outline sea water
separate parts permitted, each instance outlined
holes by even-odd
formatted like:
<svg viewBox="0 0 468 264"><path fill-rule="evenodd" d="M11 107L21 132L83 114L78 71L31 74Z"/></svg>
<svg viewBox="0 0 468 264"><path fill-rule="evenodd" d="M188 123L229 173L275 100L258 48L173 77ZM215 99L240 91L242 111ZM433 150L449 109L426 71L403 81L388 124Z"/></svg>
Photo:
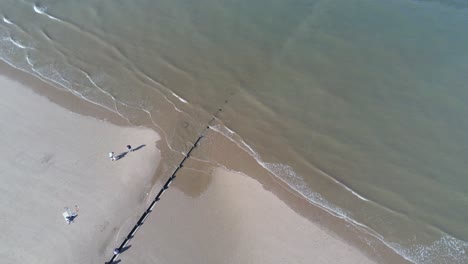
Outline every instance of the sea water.
<svg viewBox="0 0 468 264"><path fill-rule="evenodd" d="M4 0L0 2L0 56L7 63L35 75L86 100L119 114L131 124L151 126L163 135L166 163L175 165L210 120L213 112L222 106L223 110L212 128L235 142L262 165L313 203L365 230L414 263L468 263L468 138L466 134L468 127L468 4L460 0L349 0L345 1L333 0L238 0L234 1L208 0L62 1Z"/></svg>

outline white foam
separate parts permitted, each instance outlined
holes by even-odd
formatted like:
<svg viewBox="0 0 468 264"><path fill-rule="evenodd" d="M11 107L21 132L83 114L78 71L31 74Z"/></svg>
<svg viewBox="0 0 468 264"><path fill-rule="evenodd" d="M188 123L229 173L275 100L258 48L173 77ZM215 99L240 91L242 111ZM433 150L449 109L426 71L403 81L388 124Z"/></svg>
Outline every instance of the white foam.
<svg viewBox="0 0 468 264"><path fill-rule="evenodd" d="M447 263L454 264L464 264L468 263L468 242L462 241L453 237L448 235L444 235L438 240L429 245L416 245L408 248L404 247L397 243L383 242L406 259L414 263L429 264Z"/></svg>
<svg viewBox="0 0 468 264"><path fill-rule="evenodd" d="M267 163L263 161L258 153L257 153L246 143L231 130L224 126L217 125L210 128L215 131L223 135L246 152L257 161L257 163L274 175L285 184L295 191L310 202L328 212L334 216L342 219L361 229L362 230L380 240L383 240L383 237L371 228L353 219L348 212L332 204L324 198L318 193L311 190L300 176L296 174L292 167L283 164L273 163ZM238 137L237 141L234 137Z"/></svg>
<svg viewBox="0 0 468 264"><path fill-rule="evenodd" d="M309 201L334 215L362 228L367 232L381 241L409 261L416 263L468 263L467 255L468 247L467 243L447 235L436 241L432 245L426 246L419 245L409 248L405 248L399 244L385 241L383 237L373 230L366 226L352 219L349 213L342 209L330 203L319 194L309 189L301 177L295 173L292 167L282 164L268 163L264 162L259 155L232 130L224 126L217 125L210 128L215 131L219 132L249 154L256 159L258 163L273 174L279 179L296 191ZM114 110L92 101L79 93L71 89L70 82L64 79L57 70L51 69L48 73L35 69L33 61L26 55L26 60L31 67L33 74L48 82L52 82L66 89L76 95L85 100L114 112ZM333 180L345 189L365 202L369 200L351 189L344 184L336 180L325 172L317 168L319 172ZM14 67L27 72L26 70L17 67L2 57L5 62ZM157 126L148 110L143 109L150 117L153 123ZM97 87L99 87L93 79L88 75L88 79ZM21 49L17 44L24 46L18 43L15 44L10 37L8 40ZM443 259L445 262L437 262L433 259Z"/></svg>
<svg viewBox="0 0 468 264"><path fill-rule="evenodd" d="M279 179L303 196L303 197L322 208L334 215L341 218L348 218L348 214L342 209L332 205L319 194L311 191L307 186L301 177L294 172L293 168L287 165L274 163L265 163L260 157L249 145L239 138L238 140L234 139L235 134L232 130L228 129L225 126L217 125L210 128L215 131L221 134L245 151L251 156L263 167L274 175Z"/></svg>
<svg viewBox="0 0 468 264"><path fill-rule="evenodd" d="M167 98L168 97L164 95L163 97L165 98L167 102L168 102L173 106L176 111L183 113L183 111L176 107L176 106L172 101Z"/></svg>
<svg viewBox="0 0 468 264"><path fill-rule="evenodd" d="M120 114L113 109L105 105L96 102L88 98L82 94L73 89L71 82L63 78L61 74L55 69L51 65L47 68L42 67L42 70L36 68L33 61L26 55L26 60L30 67L32 72L27 72L37 76L42 80L50 84L55 87L59 87L63 88L82 99L100 107L104 108L108 110L117 114Z"/></svg>
<svg viewBox="0 0 468 264"><path fill-rule="evenodd" d="M180 100L182 102L186 104L188 104L188 102L184 99L175 93L173 92L171 92L173 96L174 96Z"/></svg>
<svg viewBox="0 0 468 264"><path fill-rule="evenodd" d="M130 107L129 105L119 101L113 96L108 92L99 86L93 79L86 71L81 70L93 86L97 88L99 91L112 99L114 106L114 111L112 111L118 114L118 115L127 120L128 123L131 124L130 120L122 114L120 112L118 109L117 105L117 101L118 102L128 107Z"/></svg>
<svg viewBox="0 0 468 264"><path fill-rule="evenodd" d="M132 64L133 69L137 71L145 78L150 81L154 83L160 87L164 88L168 90L163 84L158 81L155 80L134 66ZM176 111L183 113L183 111L177 108L177 106L165 95L163 95L163 93L156 89L155 89L158 93L162 95L165 100L173 106ZM128 60L125 56L121 55L122 56L128 61ZM176 97L177 97L177 95L173 93ZM118 53L121 54L121 52Z"/></svg>
<svg viewBox="0 0 468 264"><path fill-rule="evenodd" d="M13 25L13 22L5 17L3 17L3 20L5 23Z"/></svg>
<svg viewBox="0 0 468 264"><path fill-rule="evenodd" d="M35 4L34 5L33 7L35 12L40 14L44 14L46 9L45 7L40 7Z"/></svg>
<svg viewBox="0 0 468 264"><path fill-rule="evenodd" d="M31 49L31 47L26 46L16 41L10 37L7 38L7 39L16 46L22 49Z"/></svg>
<svg viewBox="0 0 468 264"><path fill-rule="evenodd" d="M33 8L35 12L40 14L45 15L51 19L54 20L61 21L61 20L51 15L46 12L47 11L47 7L43 6L37 6L35 3L33 7Z"/></svg>
<svg viewBox="0 0 468 264"><path fill-rule="evenodd" d="M34 68L34 63L30 60L29 56L26 56L26 60L29 65L33 68Z"/></svg>
<svg viewBox="0 0 468 264"><path fill-rule="evenodd" d="M234 134L235 134L235 132L227 127L226 125L225 128L229 133Z"/></svg>
<svg viewBox="0 0 468 264"><path fill-rule="evenodd" d="M358 193L347 186L343 183L337 180L333 177L327 173L320 169L316 167L313 168L321 174L332 180L343 188L345 189L360 199L364 201L370 201L370 200L364 197Z"/></svg>
<svg viewBox="0 0 468 264"><path fill-rule="evenodd" d="M241 140L240 139L241 143L240 143L236 140L233 138L237 135L233 131L224 126L218 125L213 125L215 126L210 126L211 129L223 135L242 149L257 160L257 154L245 143Z"/></svg>
<svg viewBox="0 0 468 264"><path fill-rule="evenodd" d="M330 203L319 194L309 189L304 181L300 176L296 174L292 167L283 164L263 162L259 155L247 144L240 138L236 140L237 135L231 130L223 126L217 125L210 128L215 131L223 135L254 158L263 167L269 171L279 179L312 203L333 215L346 221L377 239L389 247L393 251L412 263L423 264L434 264L443 263L464 264L468 263L468 242L462 241L449 235L445 234L438 240L427 246L418 245L408 248L404 247L398 243L386 241L384 237L374 230L367 226L353 219L348 212ZM349 191L363 201L369 201L369 200L351 189L344 184L336 180L328 174L320 169L316 168L322 174L332 179L342 187Z"/></svg>
<svg viewBox="0 0 468 264"><path fill-rule="evenodd" d="M45 12L47 9L46 7L42 7L38 6L35 4L34 5L34 11L36 11L36 13L43 14L45 14Z"/></svg>
<svg viewBox="0 0 468 264"><path fill-rule="evenodd" d="M165 140L166 141L164 141L170 150L176 153L181 153L183 156L183 153L172 148L172 147L169 143L168 137L165 131L158 125L157 125L152 116L151 112L143 107L140 109L147 113L153 125L159 129L162 133Z"/></svg>

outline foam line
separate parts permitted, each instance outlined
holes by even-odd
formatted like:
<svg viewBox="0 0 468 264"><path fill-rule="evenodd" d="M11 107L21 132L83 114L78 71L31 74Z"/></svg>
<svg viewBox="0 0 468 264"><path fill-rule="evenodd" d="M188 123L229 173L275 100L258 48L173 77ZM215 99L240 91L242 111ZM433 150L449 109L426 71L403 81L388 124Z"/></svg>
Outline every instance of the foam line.
<svg viewBox="0 0 468 264"><path fill-rule="evenodd" d="M59 21L63 21L58 18L51 15L46 12L47 11L47 7L42 7L35 4L34 4L33 8L36 13L40 14L45 15L51 19L54 20Z"/></svg>
<svg viewBox="0 0 468 264"><path fill-rule="evenodd" d="M24 45L16 41L10 37L8 37L6 38L16 46L22 49L31 49L33 48Z"/></svg>
<svg viewBox="0 0 468 264"><path fill-rule="evenodd" d="M246 143L241 139L239 139L241 143L234 139L235 133L226 127L217 125L212 127L212 130L222 135L252 156L260 165L274 175L276 179L281 181L310 202L328 212L332 215L344 220L382 242L382 243L409 262L421 264L425 263L434 264L439 263L439 257L443 256L444 263L464 264L468 262L468 243L450 236L441 230L437 229L442 235L440 239L433 242L430 246L416 245L410 248L406 248L397 243L386 241L384 237L374 230L366 225L359 222L350 217L348 213L326 201L320 194L311 192L310 190L306 190L305 182L298 176L290 166L263 162L258 154ZM363 201L374 203L374 202L364 197L342 183L336 180L330 175L320 169L315 167L317 171L333 180L342 187ZM290 177L294 177L295 182L299 181L300 185L294 185L277 174L279 169L283 170ZM385 209L397 214L401 214L381 205Z"/></svg>
<svg viewBox="0 0 468 264"><path fill-rule="evenodd" d="M182 102L186 104L188 104L188 101L187 101L175 93L173 92L171 92L173 96L174 96Z"/></svg>
<svg viewBox="0 0 468 264"><path fill-rule="evenodd" d="M329 174L322 170L314 166L314 169L324 176L325 176L333 181L343 188L345 189L360 199L364 201L371 201L350 188L348 186L341 182L336 179Z"/></svg>
<svg viewBox="0 0 468 264"><path fill-rule="evenodd" d="M7 24L13 25L14 23L10 20L4 16L3 17L3 21Z"/></svg>
<svg viewBox="0 0 468 264"><path fill-rule="evenodd" d="M64 84L58 81L47 77L35 69L35 67L33 63L29 58L29 56L26 56L26 60L29 65L30 65L31 69L33 72L32 74L38 77L45 82L55 87L61 87L78 97L86 101L103 108L115 113L116 112L112 109L104 105L102 105L91 100L90 100L78 92L72 89L71 89ZM6 62L13 67L23 71L31 74L31 72L29 72L23 69L16 67L10 63L4 60ZM65 82L69 83L70 85L70 82L64 79L63 78L58 72L55 72L58 76L60 78ZM127 120L129 119L124 118Z"/></svg>

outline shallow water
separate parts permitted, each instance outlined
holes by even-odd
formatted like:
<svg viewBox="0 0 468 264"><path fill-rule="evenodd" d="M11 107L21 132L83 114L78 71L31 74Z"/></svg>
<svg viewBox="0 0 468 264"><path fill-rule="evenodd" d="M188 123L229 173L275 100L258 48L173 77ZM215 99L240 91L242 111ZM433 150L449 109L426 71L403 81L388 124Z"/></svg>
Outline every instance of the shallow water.
<svg viewBox="0 0 468 264"><path fill-rule="evenodd" d="M175 0L159 1L24 1L5 0L0 3L0 39L3 59L14 66L45 78L85 99L117 112L132 124L154 126L167 141L166 163L174 165L211 118L211 113L223 106L216 129L236 142L267 168L313 202L354 223L362 226L414 263L468 263L468 226L468 184L466 158L468 153L466 131L468 64L468 6L460 1L376 1L366 0L229 1L210 0L200 1Z"/></svg>

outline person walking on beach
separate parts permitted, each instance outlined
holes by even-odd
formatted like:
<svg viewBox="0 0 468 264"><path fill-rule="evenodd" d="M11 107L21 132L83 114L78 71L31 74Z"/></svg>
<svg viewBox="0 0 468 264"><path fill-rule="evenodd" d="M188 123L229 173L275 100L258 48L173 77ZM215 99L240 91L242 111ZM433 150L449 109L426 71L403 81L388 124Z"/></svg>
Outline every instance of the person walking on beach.
<svg viewBox="0 0 468 264"><path fill-rule="evenodd" d="M132 152L133 151L131 145L127 145L126 147L127 147L128 152Z"/></svg>
<svg viewBox="0 0 468 264"><path fill-rule="evenodd" d="M114 152L110 152L109 155L109 159L110 157L111 161L115 161L116 159L114 155Z"/></svg>

